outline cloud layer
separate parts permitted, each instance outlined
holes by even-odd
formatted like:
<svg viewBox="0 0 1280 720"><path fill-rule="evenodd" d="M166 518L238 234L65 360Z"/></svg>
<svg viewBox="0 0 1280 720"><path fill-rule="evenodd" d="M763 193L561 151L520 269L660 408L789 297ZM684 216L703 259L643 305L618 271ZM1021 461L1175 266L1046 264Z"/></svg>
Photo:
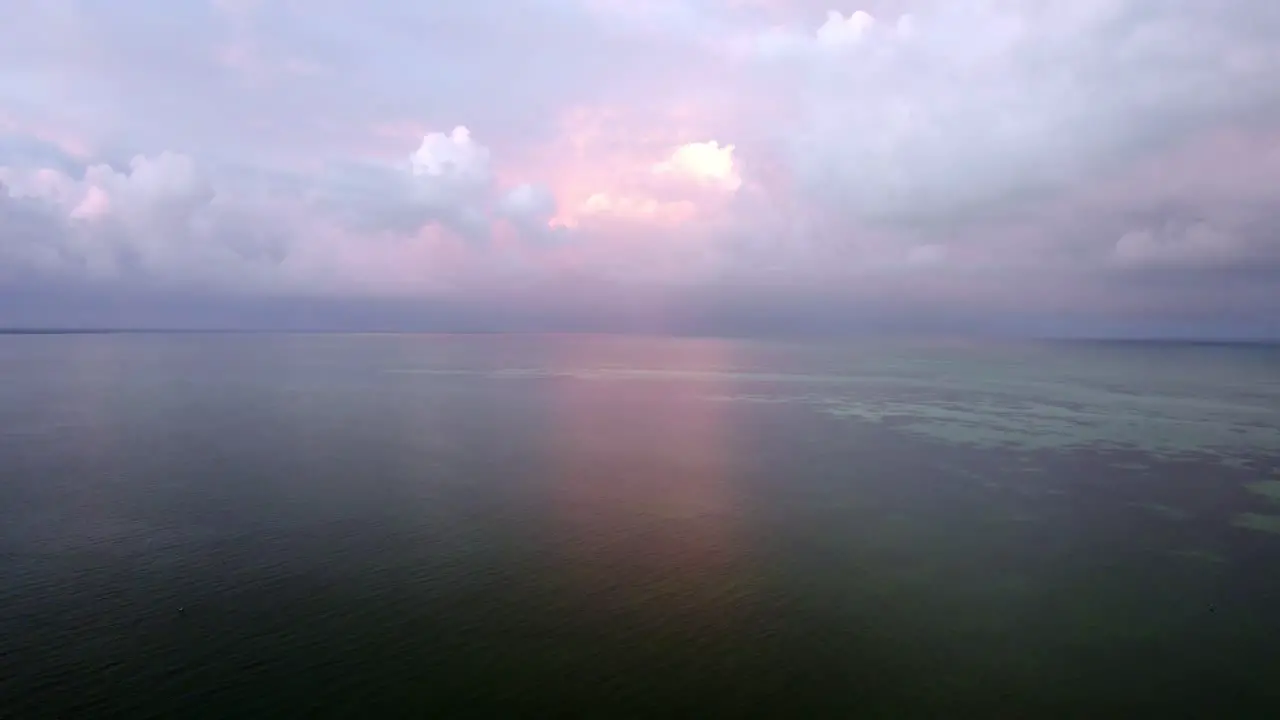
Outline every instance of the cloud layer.
<svg viewBox="0 0 1280 720"><path fill-rule="evenodd" d="M1262 2L1178 0L870 0L849 7L797 0L662 0L644 4L596 0L517 0L446 3L225 0L114 4L85 0L38 4L0 0L0 93L0 304L0 325L59 321L57 308L84 297L135 298L121 323L147 323L146 305L199 296L201 307L263 308L313 302L331 309L395 301L399 318L430 308L462 317L512 317L548 329L590 317L594 326L623 328L639 312L693 325L810 325L832 333L855 326L1014 327L1035 332L1280 332L1280 158L1280 10Z"/></svg>

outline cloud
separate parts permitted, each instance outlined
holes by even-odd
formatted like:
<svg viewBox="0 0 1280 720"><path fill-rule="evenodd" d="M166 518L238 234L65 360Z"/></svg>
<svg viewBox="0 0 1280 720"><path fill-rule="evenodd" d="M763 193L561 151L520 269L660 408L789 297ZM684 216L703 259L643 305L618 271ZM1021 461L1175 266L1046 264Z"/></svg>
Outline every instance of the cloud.
<svg viewBox="0 0 1280 720"><path fill-rule="evenodd" d="M452 189L463 192L470 190L483 190L491 180L489 149L473 141L469 130L463 126L458 126L447 136L441 133L432 133L425 136L420 146L410 158L413 175L422 179L439 189Z"/></svg>
<svg viewBox="0 0 1280 720"><path fill-rule="evenodd" d="M302 173L286 174L272 191L231 174L210 173L187 155L166 151L153 156L135 155L122 170L104 163L87 166L78 176L50 168L0 166L0 187L4 188L0 228L5 264L19 272L34 271L62 281L79 278L89 281L151 287L197 287L236 292L409 292L448 284L448 280L429 276L442 273L478 278L486 275L475 259L458 261L466 246L490 239L497 222L510 221L518 232L506 238L518 244L550 239L556 198L545 188L525 183L503 191L491 173L490 152L461 125L449 133L429 133L398 162L353 162L334 167L316 179Z"/></svg>
<svg viewBox="0 0 1280 720"><path fill-rule="evenodd" d="M836 47L859 42L875 23L875 19L867 12L860 10L850 13L847 18L837 11L829 11L826 22L817 30L816 37L818 44L827 47Z"/></svg>
<svg viewBox="0 0 1280 720"><path fill-rule="evenodd" d="M499 211L501 215L519 224L528 231L543 230L549 227L557 212L557 203L553 193L547 188L527 183L523 183L509 190L499 201Z"/></svg>
<svg viewBox="0 0 1280 720"><path fill-rule="evenodd" d="M89 166L79 179L48 168L24 173L0 167L7 198L0 221L14 264L56 278L83 278L96 281L129 281L155 286L169 286L212 283L224 288L251 287L263 280L265 271L283 260L286 250L284 237L271 232L275 224L269 216L257 216L249 206L220 195L190 157L166 152L153 157L136 156L123 171L104 164Z"/></svg>
<svg viewBox="0 0 1280 720"><path fill-rule="evenodd" d="M0 245L0 278L11 282L19 278L29 269L47 269L61 264L63 248L49 240L61 237L67 232L63 219L43 201L17 194L0 178L0 237L4 238Z"/></svg>
<svg viewBox="0 0 1280 720"><path fill-rule="evenodd" d="M450 133L434 132L424 135L416 151L400 162L348 163L332 167L314 195L322 209L336 211L347 227L355 231L411 235L434 223L474 243L489 240L496 220L507 219L532 240L545 238L557 209L556 196L546 187L524 182L504 190L498 184L492 170L490 149L475 140L466 126L456 126Z"/></svg>
<svg viewBox="0 0 1280 720"><path fill-rule="evenodd" d="M1152 3L1099 0L1081 3L1035 3L1022 6L985 2L917 4L911 13L883 22L866 13L833 14L815 31L764 34L760 37L785 38L789 53L764 52L755 59L772 72L789 130L783 136L796 174L815 198L876 220L907 221L923 216L960 214L974 208L1059 190L1112 164L1123 162L1224 115L1275 108L1280 93L1272 82L1280 70L1280 56L1267 41L1280 33L1274 11L1238 12L1211 19L1187 3Z"/></svg>
<svg viewBox="0 0 1280 720"><path fill-rule="evenodd" d="M473 240L487 236L487 207L493 187L489 149L473 140L467 127L458 126L448 134L437 132L426 134L417 149L404 160L396 163L348 163L332 168L321 193L327 203L346 212L353 227L360 229L411 232L430 222L440 222Z"/></svg>
<svg viewBox="0 0 1280 720"><path fill-rule="evenodd" d="M1115 257L1120 263L1138 265L1189 264L1194 265L1224 263L1231 261L1238 252L1237 239L1204 222L1198 222L1187 226L1137 230L1126 233L1116 242Z"/></svg>
<svg viewBox="0 0 1280 720"><path fill-rule="evenodd" d="M708 142L697 142L684 144L674 150L669 158L653 166L653 172L661 176L674 176L686 178L696 182L715 186L730 192L737 190L741 185L741 179L735 168L733 159L734 145L720 147L718 142L713 140Z"/></svg>
<svg viewBox="0 0 1280 720"><path fill-rule="evenodd" d="M937 244L926 244L911 248L907 256L907 262L914 265L920 265L925 266L938 264L944 262L946 257L947 251L945 246Z"/></svg>
<svg viewBox="0 0 1280 720"><path fill-rule="evenodd" d="M564 312L566 302L533 302L569 288L623 288L648 302L673 289L748 306L747 297L803 298L817 315L838 307L911 307L922 313L1039 313L1044 317L1249 311L1280 286L1280 12L1267 2L1173 0L911 0L846 4L805 0L668 0L640 5L609 0L518 0L428 5L370 0L356 12L342 3L178 2L123 5L77 2L16 6L0 32L0 279L124 289L198 287L229 297L286 295L448 297L453 305L506 302Z"/></svg>

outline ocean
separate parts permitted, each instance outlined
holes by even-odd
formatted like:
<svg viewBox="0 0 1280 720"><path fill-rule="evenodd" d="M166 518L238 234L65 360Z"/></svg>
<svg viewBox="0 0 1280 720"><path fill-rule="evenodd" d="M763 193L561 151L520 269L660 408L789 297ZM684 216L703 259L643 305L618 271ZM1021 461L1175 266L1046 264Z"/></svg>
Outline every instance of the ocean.
<svg viewBox="0 0 1280 720"><path fill-rule="evenodd" d="M1280 347L1151 342L781 341L566 335L118 334L0 335L0 718L489 717L1273 717L1280 712Z"/></svg>

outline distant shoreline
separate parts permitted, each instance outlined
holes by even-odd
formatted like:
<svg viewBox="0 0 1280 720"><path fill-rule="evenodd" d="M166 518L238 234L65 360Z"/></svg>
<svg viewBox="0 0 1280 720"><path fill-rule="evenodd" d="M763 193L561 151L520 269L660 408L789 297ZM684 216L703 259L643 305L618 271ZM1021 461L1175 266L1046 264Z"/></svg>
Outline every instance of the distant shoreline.
<svg viewBox="0 0 1280 720"><path fill-rule="evenodd" d="M0 328L0 336L101 335L377 335L466 336L485 335L534 336L577 336L655 337L654 333L559 331L465 330L374 330L330 329L249 329L143 328ZM987 340L995 342L1060 342L1073 343L1217 346L1280 346L1280 338L1207 338L1185 337L1057 336L976 335L964 338L976 341ZM784 336L787 340L809 339L816 340L929 340L929 337L864 335L860 336L815 336L811 338ZM775 336L747 336L682 333L658 336L676 338L769 339Z"/></svg>

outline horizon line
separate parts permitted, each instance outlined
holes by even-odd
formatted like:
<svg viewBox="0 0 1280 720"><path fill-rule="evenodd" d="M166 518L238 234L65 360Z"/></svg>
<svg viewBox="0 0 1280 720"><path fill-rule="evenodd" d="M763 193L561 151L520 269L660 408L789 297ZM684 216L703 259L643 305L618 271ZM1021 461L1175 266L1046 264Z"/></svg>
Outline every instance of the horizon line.
<svg viewBox="0 0 1280 720"><path fill-rule="evenodd" d="M250 328L144 327L43 327L0 327L0 336L36 335L237 335L406 335L439 336L500 335L657 337L686 338L759 339L783 338L792 339L922 339L1005 340L1036 342L1089 342L1245 345L1280 345L1280 337L1250 336L1142 335L1103 334L1053 335L977 332L925 333L905 331L901 332L862 332L847 334L784 333L730 334L707 332L660 332L644 331L476 329L435 330L392 329Z"/></svg>

